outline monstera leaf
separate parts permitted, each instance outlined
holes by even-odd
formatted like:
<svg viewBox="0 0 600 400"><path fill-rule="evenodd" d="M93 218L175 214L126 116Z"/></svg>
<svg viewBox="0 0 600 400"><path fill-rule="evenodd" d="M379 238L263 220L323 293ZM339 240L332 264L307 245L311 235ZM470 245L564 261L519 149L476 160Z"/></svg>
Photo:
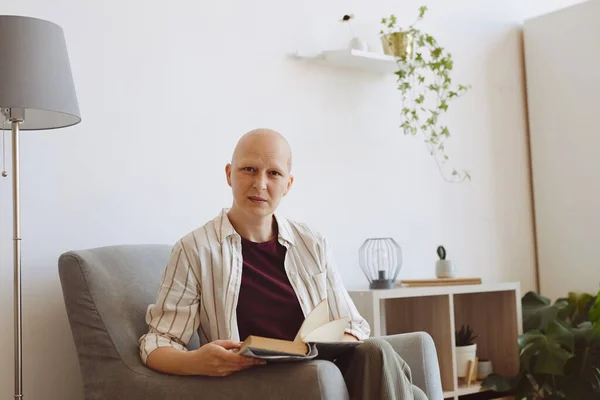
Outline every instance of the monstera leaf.
<svg viewBox="0 0 600 400"><path fill-rule="evenodd" d="M600 292L599 292L594 303L589 312L589 319L592 324L593 328L593 331L596 336L600 336Z"/></svg>
<svg viewBox="0 0 600 400"><path fill-rule="evenodd" d="M570 292L567 298L560 298L552 304L550 300L534 292L527 292L522 299L523 334L518 337L520 356L520 370L518 375L510 377L492 373L482 384L484 388L499 392L509 391L515 394L515 399L542 399L546 400L561 399L575 400L600 399L600 332L600 292L595 296Z"/></svg>
<svg viewBox="0 0 600 400"><path fill-rule="evenodd" d="M524 378L524 374L520 373L515 376L504 376L497 373L492 373L486 377L482 383L482 387L496 392L507 392L515 390Z"/></svg>
<svg viewBox="0 0 600 400"><path fill-rule="evenodd" d="M588 314L591 308L594 303L595 297L588 293L581 293L569 292L568 299L570 315L567 316L571 322L572 326L577 326L584 322L589 320Z"/></svg>
<svg viewBox="0 0 600 400"><path fill-rule="evenodd" d="M552 392L546 392L544 389L544 384L540 385L532 375L521 372L515 376L505 376L495 373L490 374L482 383L482 388L498 392L510 392L514 395L514 399L528 399L551 398L547 396L548 394L552 395Z"/></svg>
<svg viewBox="0 0 600 400"><path fill-rule="evenodd" d="M593 388L596 393L600 394L600 368L596 368L594 372L594 377Z"/></svg>
<svg viewBox="0 0 600 400"><path fill-rule="evenodd" d="M522 297L523 330L526 332L533 331L543 331L550 322L556 320L559 316L563 317L570 312L569 303L567 299L558 299L553 305L549 299L534 292L528 292Z"/></svg>
<svg viewBox="0 0 600 400"><path fill-rule="evenodd" d="M565 366L568 360L573 356L574 340L574 336L572 332L562 324L556 321L552 321L548 323L545 334L538 331L527 332L519 337L520 358L523 368L527 371L557 375L563 375Z"/></svg>

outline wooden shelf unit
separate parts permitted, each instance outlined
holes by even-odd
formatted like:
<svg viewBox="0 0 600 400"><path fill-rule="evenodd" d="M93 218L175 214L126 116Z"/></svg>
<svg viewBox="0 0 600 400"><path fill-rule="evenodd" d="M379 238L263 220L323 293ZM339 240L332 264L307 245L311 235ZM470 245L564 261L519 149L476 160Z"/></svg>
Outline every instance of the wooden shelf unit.
<svg viewBox="0 0 600 400"><path fill-rule="evenodd" d="M516 374L519 370L518 337L522 332L522 317L520 287L519 282L487 283L474 285L417 287L404 287L380 290L354 290L349 292L359 311L371 326L371 337L420 331L428 332L433 338L436 348L439 362L444 398L453 399L481 391L480 383L473 383L468 387L458 381L455 363L455 332L463 324L469 324L479 336L477 340L477 356L481 359L492 360L494 371L503 374Z"/></svg>

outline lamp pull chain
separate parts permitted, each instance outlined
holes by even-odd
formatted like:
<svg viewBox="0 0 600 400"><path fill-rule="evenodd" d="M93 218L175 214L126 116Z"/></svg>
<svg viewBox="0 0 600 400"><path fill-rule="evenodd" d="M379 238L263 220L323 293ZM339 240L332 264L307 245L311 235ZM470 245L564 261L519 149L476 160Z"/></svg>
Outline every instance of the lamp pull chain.
<svg viewBox="0 0 600 400"><path fill-rule="evenodd" d="M7 121L5 118L2 124L2 171L1 176L3 177L7 177L8 175L7 171L6 170L6 152L5 131L5 125Z"/></svg>

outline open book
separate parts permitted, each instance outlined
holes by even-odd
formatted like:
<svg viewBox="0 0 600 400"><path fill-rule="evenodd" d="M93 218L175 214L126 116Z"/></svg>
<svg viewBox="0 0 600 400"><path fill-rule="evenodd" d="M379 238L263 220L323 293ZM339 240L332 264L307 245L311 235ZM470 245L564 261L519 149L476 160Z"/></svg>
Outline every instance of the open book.
<svg viewBox="0 0 600 400"><path fill-rule="evenodd" d="M357 346L363 342L345 342L341 341L350 318L346 317L329 322L329 311L327 301L323 299L306 317L293 341L276 339L257 336L248 336L239 350L239 354L272 361L291 361L306 360L315 358L333 360L345 352Z"/></svg>

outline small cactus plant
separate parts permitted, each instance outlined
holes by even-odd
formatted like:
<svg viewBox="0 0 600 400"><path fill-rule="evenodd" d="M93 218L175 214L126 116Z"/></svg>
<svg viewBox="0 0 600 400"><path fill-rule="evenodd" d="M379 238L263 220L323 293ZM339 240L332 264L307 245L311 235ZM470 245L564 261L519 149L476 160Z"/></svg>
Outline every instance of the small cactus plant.
<svg viewBox="0 0 600 400"><path fill-rule="evenodd" d="M437 249L437 253L439 257L441 260L445 260L446 258L446 251L444 247L440 245Z"/></svg>
<svg viewBox="0 0 600 400"><path fill-rule="evenodd" d="M474 330L468 324L465 328L465 325L462 325L460 330L456 332L455 337L456 346L459 347L464 346L468 346L474 344L475 339L479 337L479 335L474 335Z"/></svg>

